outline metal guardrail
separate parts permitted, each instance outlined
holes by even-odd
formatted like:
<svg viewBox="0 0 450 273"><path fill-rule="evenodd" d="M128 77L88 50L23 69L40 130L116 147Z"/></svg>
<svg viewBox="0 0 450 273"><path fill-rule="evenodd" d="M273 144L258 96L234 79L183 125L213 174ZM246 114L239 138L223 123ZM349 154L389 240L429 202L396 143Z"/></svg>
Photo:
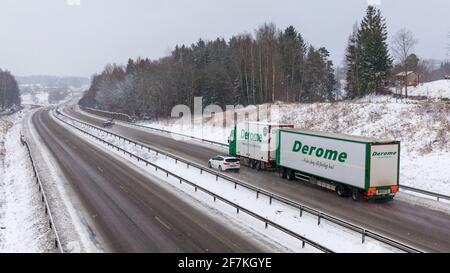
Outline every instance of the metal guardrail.
<svg viewBox="0 0 450 273"><path fill-rule="evenodd" d="M146 129L154 130L160 132L170 134L177 135L195 140L220 146L227 147L230 145L224 143L218 142L196 137L189 135L170 131L154 127L146 126L137 124L130 122L125 121L130 125L141 128ZM450 201L450 196L445 195L421 189L403 185L399 185L400 189L404 189L405 191L409 191L429 196L437 199L439 202L441 199ZM80 106L81 109L95 115L96 112L106 114L104 115L112 114L116 114L113 112L111 112L93 109Z"/></svg>
<svg viewBox="0 0 450 273"><path fill-rule="evenodd" d="M196 191L200 190L214 198L214 201L219 200L235 208L237 213L243 212L264 223L266 229L271 226L297 239L302 242L302 249L307 244L320 251L327 253L333 253L333 251L303 236L280 225L231 201L212 192L174 173L128 151L102 139L56 116L57 119L66 124L105 144L138 160L138 162L144 162L148 166L154 167L156 171L161 171L166 174L167 177L171 176L176 179L179 180L180 184L185 183L193 187ZM83 124L94 129L99 129L94 126L86 124L65 115L58 111L56 113ZM144 147L150 151L151 151L151 148ZM103 130L99 130L102 131L109 133Z"/></svg>
<svg viewBox="0 0 450 273"><path fill-rule="evenodd" d="M55 236L54 241L55 248L57 248L58 249L60 253L64 253L59 235L58 234L50 208L46 194L40 178L35 164L35 160L33 158L30 147L24 136L21 133L21 143L26 147L28 154L36 180L36 185L37 183L39 191L41 194L41 199L42 203L44 203L45 210L45 214L47 215L49 219L48 224L49 224L49 228L53 230L54 236Z"/></svg>
<svg viewBox="0 0 450 273"><path fill-rule="evenodd" d="M450 201L450 196L442 194L424 190L412 187L401 185L400 184L400 189L404 190L405 191L409 191L433 197L437 199L437 201L440 201L441 199Z"/></svg>
<svg viewBox="0 0 450 273"><path fill-rule="evenodd" d="M202 142L220 146L224 147L228 147L229 145L228 144L210 140L205 139L196 137L191 135L175 132L154 127L147 126L141 125L128 121L121 120L123 121L130 125L141 128L153 130L158 132L170 134L179 136L194 140L200 141ZM111 118L115 118L117 115L117 113L100 110L80 106L81 109L85 111L95 115L96 113L101 115L105 115L103 117ZM131 117L130 120L132 120ZM126 114L121 114L124 115Z"/></svg>
<svg viewBox="0 0 450 273"><path fill-rule="evenodd" d="M111 132L72 117L66 115L59 111L57 113L91 128L108 134L140 147L157 153L173 159L177 162L181 162L198 169L202 172L206 172L215 175L217 180L219 177L232 183L234 183L235 187L240 186L255 192L258 199L260 195L268 197L271 205L273 200L293 207L299 210L300 217L306 212L317 217L318 221L318 225L320 225L322 219L361 234L362 242L364 244L366 237L371 238L388 245L409 253L421 253L422 251L388 237L366 229L346 221L322 212L286 198L272 193L252 185L248 183L223 174L187 160L178 156L172 154L153 147L151 147L128 138Z"/></svg>

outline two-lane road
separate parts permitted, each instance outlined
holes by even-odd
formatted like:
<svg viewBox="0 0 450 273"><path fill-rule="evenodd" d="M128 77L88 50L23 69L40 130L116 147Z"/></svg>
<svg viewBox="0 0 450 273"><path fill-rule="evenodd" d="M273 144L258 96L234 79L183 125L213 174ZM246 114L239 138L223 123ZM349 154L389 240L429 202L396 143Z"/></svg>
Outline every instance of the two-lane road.
<svg viewBox="0 0 450 273"><path fill-rule="evenodd" d="M372 202L354 202L350 199L338 198L335 193L325 190L297 181L292 182L280 179L275 173L265 172L260 172L244 167L239 174L229 174L257 186L287 198L297 201L335 216L388 236L423 250L433 252L450 252L450 215L442 212L396 200L389 202L378 203ZM195 142L177 141L166 135L154 133L150 130L134 128L117 124L110 130L116 133L146 144L156 147L201 164L205 165L209 158L219 153L216 149L207 147L203 145L196 145ZM101 126L103 119L95 118L76 111L68 107L63 110L69 115L94 125Z"/></svg>
<svg viewBox="0 0 450 273"><path fill-rule="evenodd" d="M246 238L220 221L214 219L149 179L146 175L142 174L120 160L101 149L83 140L64 127L55 122L49 115L48 111L40 110L31 117L33 124L43 141L57 161L64 174L87 209L88 216L94 224L93 228L107 245L105 249L112 252L262 252L271 250L257 242Z"/></svg>

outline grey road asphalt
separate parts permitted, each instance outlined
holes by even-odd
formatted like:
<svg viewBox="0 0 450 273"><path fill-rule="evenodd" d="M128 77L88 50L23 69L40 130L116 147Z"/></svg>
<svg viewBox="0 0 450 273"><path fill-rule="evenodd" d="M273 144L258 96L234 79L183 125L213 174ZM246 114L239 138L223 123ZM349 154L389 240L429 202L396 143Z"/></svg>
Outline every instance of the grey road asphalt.
<svg viewBox="0 0 450 273"><path fill-rule="evenodd" d="M230 173L230 175L274 193L322 211L405 243L428 252L450 252L450 215L442 212L396 200L389 202L355 202L350 199L338 198L335 193L325 190L297 181L286 181L278 177L276 173L258 171L243 167L239 174ZM219 153L216 149L200 145L196 145L195 142L177 141L166 135L162 135L146 129L133 128L116 124L111 130L116 133L180 156L206 166L208 159ZM67 114L100 127L104 119L92 117L77 111L71 106L64 109Z"/></svg>
<svg viewBox="0 0 450 273"><path fill-rule="evenodd" d="M229 223L223 223L194 207L171 192L150 180L148 176L141 174L127 164L97 147L81 139L51 118L47 110L39 110L32 117L33 124L43 141L57 161L62 171L73 187L76 193L87 210L87 215L93 224L93 229L106 244L105 249L109 252L262 252L271 251L260 243L248 238L228 226Z"/></svg>

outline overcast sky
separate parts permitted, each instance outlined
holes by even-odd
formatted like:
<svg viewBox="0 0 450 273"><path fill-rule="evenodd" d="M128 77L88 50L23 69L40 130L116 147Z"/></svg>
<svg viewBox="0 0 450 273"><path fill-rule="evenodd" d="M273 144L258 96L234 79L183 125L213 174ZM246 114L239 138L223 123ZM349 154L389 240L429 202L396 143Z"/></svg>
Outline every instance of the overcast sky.
<svg viewBox="0 0 450 273"><path fill-rule="evenodd" d="M59 75L87 76L100 71L108 63L126 63L127 58L140 56L155 59L167 54L176 44L191 44L200 38L212 39L218 36L228 39L234 34L244 32L253 32L256 27L266 22L274 22L280 29L292 24L300 31L306 40L316 46L325 46L330 52L335 63L341 64L343 58L348 37L355 22L363 18L368 0L190 0L0 0L0 68L11 70L16 75L44 74ZM446 58L447 36L450 30L450 0L381 0L380 9L387 20L390 36L403 27L409 28L419 41L416 50L419 57L441 59ZM369 0L376 3L380 0Z"/></svg>

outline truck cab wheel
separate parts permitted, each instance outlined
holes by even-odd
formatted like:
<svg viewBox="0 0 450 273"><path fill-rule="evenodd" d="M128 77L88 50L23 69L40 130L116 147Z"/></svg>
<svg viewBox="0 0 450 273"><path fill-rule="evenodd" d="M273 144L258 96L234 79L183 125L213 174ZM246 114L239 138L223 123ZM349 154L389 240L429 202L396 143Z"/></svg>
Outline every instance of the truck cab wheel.
<svg viewBox="0 0 450 273"><path fill-rule="evenodd" d="M358 189L354 188L351 191L351 196L354 201L358 201L359 200L361 195L360 196L360 191Z"/></svg>

